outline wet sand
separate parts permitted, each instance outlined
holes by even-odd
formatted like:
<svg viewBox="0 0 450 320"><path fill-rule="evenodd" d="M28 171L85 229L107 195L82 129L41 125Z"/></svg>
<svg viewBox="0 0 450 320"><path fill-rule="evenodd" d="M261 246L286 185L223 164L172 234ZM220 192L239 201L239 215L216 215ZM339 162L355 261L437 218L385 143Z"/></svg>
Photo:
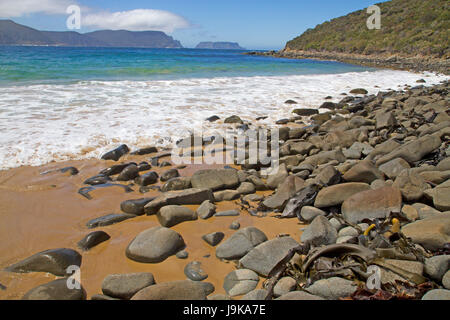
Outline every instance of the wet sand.
<svg viewBox="0 0 450 320"><path fill-rule="evenodd" d="M304 226L295 219L276 219L272 213L263 218L254 217L242 210L240 217L213 217L207 220L184 222L171 228L181 234L185 241L189 255L188 259L182 260L173 256L159 264L148 264L135 262L125 257L125 249L135 236L142 231L160 224L155 216L140 216L111 226L88 229L85 224L90 220L111 213L121 213L120 203L125 200L156 196L160 192L154 191L143 194L139 193L139 186L133 186L134 193L125 193L122 188L113 187L101 189L91 192L93 199L89 200L77 193L78 189L85 186L82 182L107 167L122 162L136 161L137 163L150 160L151 156L125 156L119 162L96 160L69 161L49 164L39 167L21 167L0 172L0 232L2 239L0 243L0 270L43 250L59 248L73 248L82 254L81 275L81 282L86 291L88 300L92 295L101 293L101 283L106 276L115 273L152 272L157 283L186 279L183 271L186 264L195 260L202 262L202 267L209 276L205 281L213 283L216 289L214 293L224 293L223 280L226 275L235 269L234 263L221 261L215 257L215 249L201 239L202 235L218 231L225 232L225 240L236 231L228 229L232 221L239 220L241 228L252 226L259 228L271 239L280 234L288 234L298 241ZM0 282L7 290L0 290L0 299L20 299L28 290L58 278L51 274L41 273L33 273L23 274L0 271ZM111 239L85 252L77 248L77 242L93 230L103 230L110 235ZM72 176L58 172L41 175L40 172L74 166L80 171L78 175ZM239 208L236 201L217 202L217 211ZM201 165L190 165L180 171L181 176L190 176L197 170L205 168ZM151 169L160 173L171 167ZM207 168L223 167L223 165L212 165ZM194 210L199 206L188 206ZM269 190L262 194L271 194ZM262 279L258 286L262 285Z"/></svg>

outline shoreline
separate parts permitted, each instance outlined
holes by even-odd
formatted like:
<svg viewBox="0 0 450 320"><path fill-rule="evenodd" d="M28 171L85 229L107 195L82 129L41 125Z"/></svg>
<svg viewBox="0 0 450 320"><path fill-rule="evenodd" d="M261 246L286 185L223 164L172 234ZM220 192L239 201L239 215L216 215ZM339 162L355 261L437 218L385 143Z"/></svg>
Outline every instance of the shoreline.
<svg viewBox="0 0 450 320"><path fill-rule="evenodd" d="M162 150L136 155L126 153L116 161L94 159L51 163L36 167L27 166L0 171L0 233L8 236L0 245L0 270L47 249L68 248L81 253L81 284L86 291L86 298L108 299L102 292L102 283L109 274L153 273L157 284L187 279L183 271L188 262L198 261L215 290L207 294L197 287L193 292L220 299L259 298L274 294L270 286L282 278L291 284L288 290L277 291L276 296L294 299L308 298L321 299L358 298L355 282L345 277L362 282L359 274L348 269L342 274L331 268L327 276L313 278L317 265L310 265L309 282L332 281L330 285L342 288L342 295L337 296L308 284L300 271L314 252L309 247L357 245L360 251L372 254L382 246L376 241L385 241L392 249L388 264L382 265L383 281L402 280L419 279L413 287L425 282L435 282L430 288L443 287L443 275L429 275L424 270L431 258L450 253L444 246L450 239L450 204L448 200L448 180L450 176L448 95L449 85L447 81L435 86L410 88L405 91L390 91L374 95L346 96L339 102L325 102L321 107L330 111L319 114L316 109L299 108L290 118L276 121L280 128L280 161L282 170L273 177L262 176L259 165L232 166L223 172L224 165L159 166L167 157L152 161ZM178 171L176 194L200 187L210 190L218 211L238 210L239 216L216 216L179 223L169 228L183 237L189 257L185 260L177 258L174 251L161 263L144 263L133 260L125 253L127 247L139 233L162 224L157 200L149 200L145 208L147 214L137 214L125 221L95 229L87 229L86 222L108 214L124 212L122 206L123 201L159 197L168 194L157 189L169 182L158 180L142 190L135 175L119 182L117 175L111 175L109 182L131 187L133 191L127 194L122 188L104 187L91 192L92 200L88 200L78 193L87 180L107 168L126 162L128 169L144 161L151 165L137 174L141 177L153 171L160 177L172 169ZM265 241L250 244L247 253L231 254L225 259L217 259L218 246L206 245L201 236L214 232L224 232L224 238L218 245L226 244L237 231L228 227L236 219L241 224L240 229L256 227L268 237ZM44 272L33 272L33 266L28 266L30 273L0 272L0 282L6 289L0 291L0 299L19 299L31 289L59 278ZM258 284L247 292L254 296L234 295L223 287L226 276L237 269L237 260L242 267L257 273ZM81 251L76 244L91 231L106 231L111 238L86 251ZM178 199L170 203L198 213L200 205L192 196L187 201ZM228 122L230 127L256 126L235 117ZM272 272L285 257L290 263L275 277ZM42 171L72 167L78 170L55 171L42 175ZM413 240L405 245L397 241L402 234ZM211 169L208 178L193 177L206 169ZM290 212L292 198L303 206ZM136 293L144 300L151 285ZM178 299L185 288L169 293ZM412 298L420 300L425 292L415 292ZM408 273L402 273L393 267L400 265ZM377 226L369 231L369 225L377 219ZM397 293L384 288L393 298ZM298 254L289 258L291 248ZM280 215L286 215L286 219L276 219ZM343 258L336 252L337 261ZM329 190L328 196L319 195ZM258 200L249 200L253 194ZM230 249L240 248L236 243ZM350 184L353 189L344 191Z"/></svg>
<svg viewBox="0 0 450 320"><path fill-rule="evenodd" d="M429 72L438 73L446 75L450 75L450 60L439 59L428 57L410 57L393 54L374 54L370 55L354 54L335 52L321 52L315 51L293 50L286 48L279 51L271 51L263 52L251 51L244 54L251 55L269 56L273 57L293 59L309 59L325 61L334 61L369 67L386 68L396 70L415 72L419 73L424 72Z"/></svg>

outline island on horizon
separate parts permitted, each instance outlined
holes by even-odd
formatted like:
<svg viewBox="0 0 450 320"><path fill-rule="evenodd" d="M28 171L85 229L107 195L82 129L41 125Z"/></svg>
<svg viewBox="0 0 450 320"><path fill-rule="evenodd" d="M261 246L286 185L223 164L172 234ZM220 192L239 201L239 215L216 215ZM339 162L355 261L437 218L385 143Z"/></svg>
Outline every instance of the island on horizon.
<svg viewBox="0 0 450 320"><path fill-rule="evenodd" d="M242 47L236 42L201 42L194 48L197 49L206 49L225 50L244 50L246 49Z"/></svg>

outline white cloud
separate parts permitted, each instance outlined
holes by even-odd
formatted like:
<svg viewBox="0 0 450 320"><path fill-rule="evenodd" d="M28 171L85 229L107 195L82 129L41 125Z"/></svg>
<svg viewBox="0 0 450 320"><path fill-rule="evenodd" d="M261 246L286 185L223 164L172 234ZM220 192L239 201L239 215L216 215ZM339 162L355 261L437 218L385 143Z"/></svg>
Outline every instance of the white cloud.
<svg viewBox="0 0 450 320"><path fill-rule="evenodd" d="M177 29L181 29L189 27L190 23L184 18L168 11L147 9L136 9L136 10L117 12L108 12L90 13L86 15L82 15L82 26L95 27L95 28L116 30L125 29L125 30L138 31L155 30L170 33Z"/></svg>
<svg viewBox="0 0 450 320"><path fill-rule="evenodd" d="M67 0L0 0L0 18L13 18L20 17L24 15L36 13L55 14L66 14L66 10L68 6L72 4L76 4L75 1Z"/></svg>

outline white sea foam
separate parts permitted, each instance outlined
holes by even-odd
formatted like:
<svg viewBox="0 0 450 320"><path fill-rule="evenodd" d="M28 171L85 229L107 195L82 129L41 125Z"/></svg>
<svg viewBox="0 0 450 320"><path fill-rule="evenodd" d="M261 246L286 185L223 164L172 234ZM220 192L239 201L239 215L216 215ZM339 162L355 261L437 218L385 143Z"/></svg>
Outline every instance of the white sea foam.
<svg viewBox="0 0 450 320"><path fill-rule="evenodd" d="M98 157L103 153L121 143L125 143L134 148L150 145L168 146L188 130L203 127L208 116L217 115L222 118L234 114L251 121L260 116L269 116L265 123L292 116L292 105L284 104L286 99L295 99L300 107L318 107L328 95L333 96L335 103L342 98L339 94L357 87L366 88L370 94L387 89L402 89L405 84L416 85L416 80L426 78L426 85L436 84L449 77L432 74L417 74L399 71L382 70L384 71L322 75L307 75L271 77L245 77L159 81L83 81L73 84L0 87L0 170L25 165L39 165L53 161Z"/></svg>

